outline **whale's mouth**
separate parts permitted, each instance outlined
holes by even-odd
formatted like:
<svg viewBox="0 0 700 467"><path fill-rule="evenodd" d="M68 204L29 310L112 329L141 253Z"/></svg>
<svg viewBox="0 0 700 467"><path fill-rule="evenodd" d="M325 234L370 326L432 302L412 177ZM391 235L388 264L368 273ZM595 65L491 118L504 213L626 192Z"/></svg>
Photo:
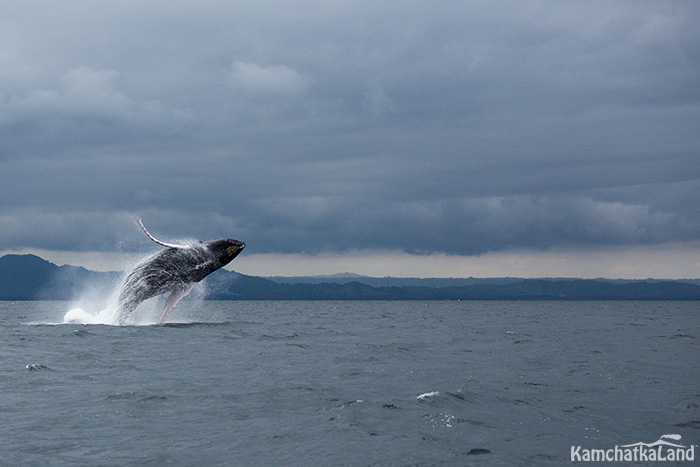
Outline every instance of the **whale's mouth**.
<svg viewBox="0 0 700 467"><path fill-rule="evenodd" d="M233 244L227 248L227 252L230 259L232 259L236 257L245 247L246 246L244 242L239 241L235 240L229 240L229 242Z"/></svg>

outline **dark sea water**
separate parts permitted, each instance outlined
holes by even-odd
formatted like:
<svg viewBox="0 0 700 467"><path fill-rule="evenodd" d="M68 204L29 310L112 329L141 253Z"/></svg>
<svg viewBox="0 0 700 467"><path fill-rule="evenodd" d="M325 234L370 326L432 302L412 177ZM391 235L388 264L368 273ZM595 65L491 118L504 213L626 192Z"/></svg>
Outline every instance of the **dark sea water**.
<svg viewBox="0 0 700 467"><path fill-rule="evenodd" d="M700 442L700 302L227 302L186 300L172 313L169 324L130 326L59 324L70 307L68 302L0 302L0 466L99 465L103 466L344 465L569 465L571 445L607 449L619 444L650 443L667 434L678 434L686 447Z"/></svg>

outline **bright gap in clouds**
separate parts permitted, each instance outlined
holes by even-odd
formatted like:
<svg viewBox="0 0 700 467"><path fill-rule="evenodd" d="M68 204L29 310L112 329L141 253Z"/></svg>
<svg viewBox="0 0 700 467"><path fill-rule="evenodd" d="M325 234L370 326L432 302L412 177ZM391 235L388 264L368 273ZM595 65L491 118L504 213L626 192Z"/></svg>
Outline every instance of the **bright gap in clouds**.
<svg viewBox="0 0 700 467"><path fill-rule="evenodd" d="M636 246L579 251L573 250L551 250L545 251L517 250L489 253L477 256L447 255L443 254L415 255L400 252L370 251L311 255L301 254L249 254L245 252L226 268L253 276L310 276L352 273L368 276L459 278L474 277L519 277L526 278L555 277L644 279L648 278L663 279L700 278L700 243L668 243L657 246ZM69 264L97 271L118 271L127 269L146 254L90 252L72 252L26 249L1 252L0 256L6 254L34 254L59 265Z"/></svg>
<svg viewBox="0 0 700 467"><path fill-rule="evenodd" d="M642 246L579 251L552 250L548 251L509 251L488 253L478 256L465 256L440 254L424 255L414 255L398 252L356 252L349 254L304 255L298 254L267 254L243 256L231 265L234 270L254 276L303 276L326 275L346 272L375 277L423 277L458 278L515 277L530 278L553 277L644 279L648 278L669 279L700 278L700 245L684 244L668 244L654 247Z"/></svg>

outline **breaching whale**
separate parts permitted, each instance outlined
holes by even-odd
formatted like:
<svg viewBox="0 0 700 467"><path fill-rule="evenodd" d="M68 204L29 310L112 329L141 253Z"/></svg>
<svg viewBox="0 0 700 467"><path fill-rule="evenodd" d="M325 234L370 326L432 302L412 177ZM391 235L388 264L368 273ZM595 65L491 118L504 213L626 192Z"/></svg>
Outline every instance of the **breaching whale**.
<svg viewBox="0 0 700 467"><path fill-rule="evenodd" d="M139 218L139 224L149 238L166 249L146 258L129 273L124 282L118 300L118 324L123 325L137 306L147 299L166 293L170 294L158 319L159 324L164 322L170 312L182 298L186 297L195 285L210 274L231 262L245 247L245 243L237 240L223 239L207 242L195 242L191 244L181 245L163 242L151 236Z"/></svg>

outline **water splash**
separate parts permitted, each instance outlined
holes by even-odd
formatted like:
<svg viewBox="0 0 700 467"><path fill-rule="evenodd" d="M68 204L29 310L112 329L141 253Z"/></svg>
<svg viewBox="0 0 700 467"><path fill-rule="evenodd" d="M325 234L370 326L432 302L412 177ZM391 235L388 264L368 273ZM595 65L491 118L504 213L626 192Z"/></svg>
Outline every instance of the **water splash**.
<svg viewBox="0 0 700 467"><path fill-rule="evenodd" d="M105 281L98 281L86 284L78 299L71 303L69 310L64 314L62 322L64 324L107 325L119 326L118 298L128 274L141 264L146 259L140 259L127 267L117 280ZM163 297L156 297L142 303L139 307L139 313L135 313L128 322L129 325L154 325L162 307Z"/></svg>
<svg viewBox="0 0 700 467"><path fill-rule="evenodd" d="M106 301L82 298L72 304L70 308L63 317L63 324L107 325L114 326L124 325L119 322L118 292L123 285L119 284ZM140 304L136 313L132 314L126 324L132 326L148 326L158 324L158 317L163 307L164 296L159 296L145 301ZM192 294L197 298L204 298L201 290ZM203 289L203 287L197 287L194 289Z"/></svg>
<svg viewBox="0 0 700 467"><path fill-rule="evenodd" d="M99 280L85 284L83 289L79 294L79 299L71 303L70 307L63 317L63 323L68 324L97 324L114 325L117 323L116 308L116 300L126 274L125 272L117 277L112 276L111 280Z"/></svg>
<svg viewBox="0 0 700 467"><path fill-rule="evenodd" d="M66 313L64 317L64 323L69 324L95 324L116 325L117 321L116 308L107 308L95 314L92 314L80 308L73 308Z"/></svg>
<svg viewBox="0 0 700 467"><path fill-rule="evenodd" d="M100 281L86 285L78 300L72 302L68 311L64 314L62 324L111 325L120 326L118 300L129 274L152 256L152 255L137 261L128 267L118 280ZM150 298L140 303L136 312L131 314L126 324L136 326L148 326L158 324L158 317L161 315L167 294ZM188 301L203 301L207 293L207 281L198 282L189 295Z"/></svg>

